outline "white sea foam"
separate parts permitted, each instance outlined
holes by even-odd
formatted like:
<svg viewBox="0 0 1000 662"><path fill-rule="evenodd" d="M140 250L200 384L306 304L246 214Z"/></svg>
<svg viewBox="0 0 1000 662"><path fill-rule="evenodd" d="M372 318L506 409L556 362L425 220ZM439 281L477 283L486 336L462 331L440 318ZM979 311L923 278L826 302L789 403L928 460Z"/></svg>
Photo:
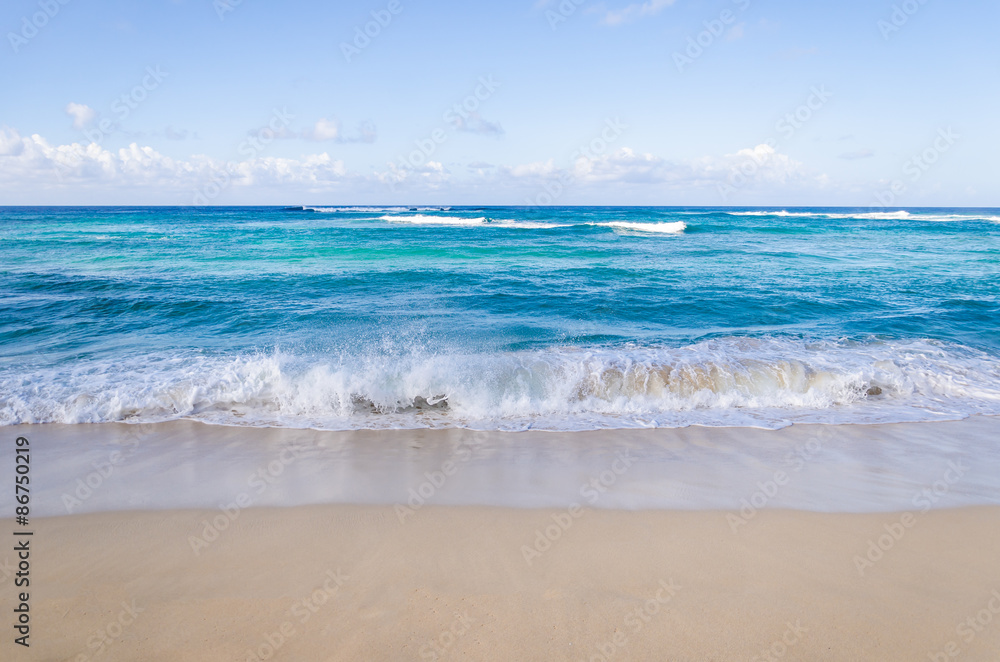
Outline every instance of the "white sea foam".
<svg viewBox="0 0 1000 662"><path fill-rule="evenodd" d="M522 229L549 229L563 227L571 227L571 224L564 224L529 221L517 221L505 219L493 219L484 217L431 216L418 214L405 216L385 215L378 219L389 222L422 225L463 226L483 226Z"/></svg>
<svg viewBox="0 0 1000 662"><path fill-rule="evenodd" d="M620 230L668 234L677 234L682 233L687 229L687 225L684 221L651 223L615 221L613 222L601 223L595 224Z"/></svg>
<svg viewBox="0 0 1000 662"><path fill-rule="evenodd" d="M484 217L433 216L419 214L406 216L386 215L379 217L380 220L397 223L405 223L419 225L473 226L484 225L490 220Z"/></svg>
<svg viewBox="0 0 1000 662"><path fill-rule="evenodd" d="M301 210L323 213L375 213L398 212L436 212L449 211L451 207L417 207L395 206L384 207L382 206L355 206L333 207L315 207L303 206Z"/></svg>
<svg viewBox="0 0 1000 662"><path fill-rule="evenodd" d="M340 429L435 427L581 429L684 426L692 424L780 427L796 422L838 423L954 419L977 413L1000 414L1000 364L993 356L967 348L921 341L884 343L728 338L677 348L558 348L527 352L432 355L422 353L344 357L303 357L280 354L226 357L148 355L128 361L80 364L70 369L0 375L0 424L58 422L153 421L188 418L219 424Z"/></svg>
<svg viewBox="0 0 1000 662"><path fill-rule="evenodd" d="M410 210L406 207L303 207L303 210L312 211L322 213L375 213L398 212L405 212Z"/></svg>

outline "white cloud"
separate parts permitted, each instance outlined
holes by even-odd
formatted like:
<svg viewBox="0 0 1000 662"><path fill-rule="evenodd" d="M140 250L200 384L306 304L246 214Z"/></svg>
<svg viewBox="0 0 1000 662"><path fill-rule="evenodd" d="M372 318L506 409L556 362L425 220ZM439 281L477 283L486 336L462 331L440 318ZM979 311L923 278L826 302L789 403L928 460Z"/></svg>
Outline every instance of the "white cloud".
<svg viewBox="0 0 1000 662"><path fill-rule="evenodd" d="M573 175L580 180L591 184L613 182L660 182L669 180L673 175L669 174L685 167L681 165L669 163L663 159L649 154L637 154L632 148L624 147L612 153L598 157L579 157L571 170Z"/></svg>
<svg viewBox="0 0 1000 662"><path fill-rule="evenodd" d="M14 130L4 127L0 127L0 157L5 156L17 156L21 154L24 147L20 135Z"/></svg>
<svg viewBox="0 0 1000 662"><path fill-rule="evenodd" d="M631 4L619 10L609 10L605 15L603 21L605 24L613 26L618 25L635 20L642 17L651 16L657 14L665 8L674 4L675 0L648 0L645 2Z"/></svg>
<svg viewBox="0 0 1000 662"><path fill-rule="evenodd" d="M732 173L746 171L740 181L747 186L764 183L787 184L807 177L804 166L788 156L777 152L767 144L719 157L708 157L692 160L672 161L647 153L641 153L627 147L599 156L581 156L567 168L558 168L552 160L497 168L497 176L512 182L517 181L540 182L557 180L587 187L614 185L651 185L656 188L712 187L727 180Z"/></svg>
<svg viewBox="0 0 1000 662"><path fill-rule="evenodd" d="M394 163L390 162L387 171L377 172L373 175L376 180L394 192L398 189L415 190L427 192L441 191L454 180L451 173L441 162L429 161L423 165L414 167L401 167Z"/></svg>
<svg viewBox="0 0 1000 662"><path fill-rule="evenodd" d="M749 184L766 182L767 183L786 184L794 180L800 179L805 176L805 170L803 164L784 154L778 152L771 146L764 143L753 148L744 149L725 157L721 162L727 171L727 177L738 171L746 179Z"/></svg>
<svg viewBox="0 0 1000 662"><path fill-rule="evenodd" d="M536 162L512 166L503 166L499 169L502 174L513 179L548 179L553 177L559 175L562 171L556 167L553 158L543 162Z"/></svg>
<svg viewBox="0 0 1000 662"><path fill-rule="evenodd" d="M499 167L492 171L467 168L479 190L506 191L529 204L604 204L627 201L655 204L675 203L680 204L735 204L734 195L738 194L743 200L804 195L829 188L830 182L825 176L813 173L801 163L767 145L759 145L730 154L682 160L671 160L626 147L600 155L580 156L571 164L561 168L551 160ZM461 190L461 182L454 185Z"/></svg>
<svg viewBox="0 0 1000 662"><path fill-rule="evenodd" d="M77 129L83 129L95 119L97 114L93 109L86 105L70 102L66 107L65 112L69 115L73 117L73 126Z"/></svg>
<svg viewBox="0 0 1000 662"><path fill-rule="evenodd" d="M304 132L303 137L307 139L319 142L333 140L337 140L340 136L340 124L336 119L330 120L322 118L317 121L312 129Z"/></svg>
<svg viewBox="0 0 1000 662"><path fill-rule="evenodd" d="M77 143L54 146L39 135L23 136L13 129L0 128L0 187L15 189L32 188L39 191L54 188L92 192L99 191L109 194L124 189L145 188L158 194L173 194L180 203L191 203L196 193L212 182L223 183L222 189L238 194L241 189L263 186L288 186L301 190L323 189L353 179L342 161L333 159L326 153L307 155L298 158L260 157L239 162L224 162L199 154L184 160L173 159L148 146L140 146L136 143L116 150L106 149L95 143L84 145Z"/></svg>
<svg viewBox="0 0 1000 662"><path fill-rule="evenodd" d="M283 129L278 138L293 138L300 137L306 141L320 142L333 141L339 143L374 143L377 137L376 129L372 123L368 122L361 123L355 132L345 133L339 120L335 118L321 118L310 128L302 131L300 135Z"/></svg>

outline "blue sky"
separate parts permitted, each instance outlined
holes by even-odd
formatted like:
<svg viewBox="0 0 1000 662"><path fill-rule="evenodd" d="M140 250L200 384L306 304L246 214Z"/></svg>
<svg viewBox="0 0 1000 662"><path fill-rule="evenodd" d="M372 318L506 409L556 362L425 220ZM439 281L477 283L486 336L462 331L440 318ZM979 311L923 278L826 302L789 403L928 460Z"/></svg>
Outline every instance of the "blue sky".
<svg viewBox="0 0 1000 662"><path fill-rule="evenodd" d="M1000 204L995 192L1000 44L994 36L1000 9L998 2L722 0L455 2L368 0L353 3L247 0L151 0L144 2L93 0L7 0L0 11L0 204L376 204L380 203L988 206Z"/></svg>

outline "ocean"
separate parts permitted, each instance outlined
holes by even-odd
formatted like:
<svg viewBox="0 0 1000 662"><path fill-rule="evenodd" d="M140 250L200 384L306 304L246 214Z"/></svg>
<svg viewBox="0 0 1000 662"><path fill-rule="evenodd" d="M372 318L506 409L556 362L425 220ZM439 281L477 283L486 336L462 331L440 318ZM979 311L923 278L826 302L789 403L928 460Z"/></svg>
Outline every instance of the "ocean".
<svg viewBox="0 0 1000 662"><path fill-rule="evenodd" d="M222 425L331 429L591 430L699 425L779 428L798 423L871 423L962 419L975 414L1000 415L1000 209L688 208L588 207L296 207L208 208L0 207L0 425L40 423L154 422L187 419Z"/></svg>

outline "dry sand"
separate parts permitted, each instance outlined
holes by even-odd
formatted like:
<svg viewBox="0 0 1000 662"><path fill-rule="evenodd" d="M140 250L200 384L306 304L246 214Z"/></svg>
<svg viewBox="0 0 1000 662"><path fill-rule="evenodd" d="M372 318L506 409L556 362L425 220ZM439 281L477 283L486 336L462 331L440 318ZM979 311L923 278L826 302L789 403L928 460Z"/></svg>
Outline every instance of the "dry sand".
<svg viewBox="0 0 1000 662"><path fill-rule="evenodd" d="M13 576L0 576L0 606L6 615L0 655L3 660L461 660L929 660L1000 661L1000 507L987 507L914 513L903 527L901 514L828 514L762 510L734 533L726 513L586 510L574 518L565 511L469 507L423 507L401 522L392 507L341 505L245 510L196 555L191 541L220 510L108 513L39 519L33 522L31 581L31 648L12 644ZM527 563L524 553L555 519L572 522L547 549ZM883 537L882 557L859 572L859 563L888 528L903 532L898 540ZM950 645L957 656L928 657ZM0 558L15 564L9 543ZM12 531L14 522L0 519L0 531Z"/></svg>

